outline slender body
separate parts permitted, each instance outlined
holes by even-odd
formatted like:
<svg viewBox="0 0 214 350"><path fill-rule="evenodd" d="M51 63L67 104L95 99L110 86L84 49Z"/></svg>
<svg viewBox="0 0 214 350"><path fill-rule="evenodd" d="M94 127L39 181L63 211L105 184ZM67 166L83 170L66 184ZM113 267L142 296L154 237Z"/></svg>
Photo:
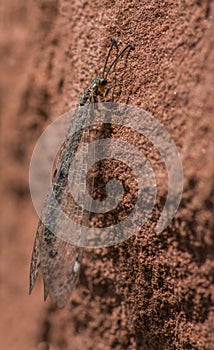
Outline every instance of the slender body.
<svg viewBox="0 0 214 350"><path fill-rule="evenodd" d="M49 294L59 308L64 307L67 303L78 279L83 252L83 248L72 245L58 236L50 230L50 226L57 224L57 213L54 203L57 201L61 206L65 197L66 192L68 188L68 174L71 163L74 158L79 144L83 136L81 131L81 127L84 123L85 118L87 118L87 109L90 104L98 102L99 96L104 98L109 90L107 77L109 73L123 53L128 49L134 49L133 45L129 44L119 53L107 69L108 60L113 47L117 47L116 41L112 38L112 43L106 58L103 70L102 76L99 76L92 80L90 86L86 88L80 98L79 103L75 112L78 122L76 130L72 130L72 137L68 136L71 133L69 131L65 140L60 149L56 163L52 180L52 185L47 195L42 211L41 218L39 222L33 249L30 270L30 293L31 293L38 275L39 268L41 270L44 283L44 300ZM63 226L59 229L63 230Z"/></svg>

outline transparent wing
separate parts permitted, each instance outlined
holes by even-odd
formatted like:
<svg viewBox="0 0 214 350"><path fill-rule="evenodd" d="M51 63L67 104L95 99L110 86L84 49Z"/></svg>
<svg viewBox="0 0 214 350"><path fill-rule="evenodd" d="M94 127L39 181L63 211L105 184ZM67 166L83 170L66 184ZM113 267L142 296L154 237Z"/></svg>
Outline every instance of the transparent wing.
<svg viewBox="0 0 214 350"><path fill-rule="evenodd" d="M50 248L44 241L41 247L41 267L44 283L44 299L46 300L48 293L54 302L56 302L58 307L60 308L64 307L67 303L70 297L72 292L75 287L78 280L80 265L81 264L83 248L76 247L64 241L57 237L52 244Z"/></svg>
<svg viewBox="0 0 214 350"><path fill-rule="evenodd" d="M60 231L63 231L63 222L60 222L56 205L63 208L67 215L75 215L77 221L82 222L88 219L88 214L73 201L69 194L68 177L69 168L79 145L84 139L84 134L79 127L87 117L87 108L80 111L77 109L79 125L77 125L77 131L70 136L71 130L68 130L66 138L58 153L54 168L52 184L48 191L42 211L38 227L32 255L30 271L30 294L32 290L38 275L39 268L41 269L44 283L44 295L45 301L49 293L52 300L56 302L58 307L64 307L68 301L78 279L80 266L82 258L83 248L70 244L69 241L60 238ZM57 232L54 230L57 226ZM78 177L78 173L75 175Z"/></svg>

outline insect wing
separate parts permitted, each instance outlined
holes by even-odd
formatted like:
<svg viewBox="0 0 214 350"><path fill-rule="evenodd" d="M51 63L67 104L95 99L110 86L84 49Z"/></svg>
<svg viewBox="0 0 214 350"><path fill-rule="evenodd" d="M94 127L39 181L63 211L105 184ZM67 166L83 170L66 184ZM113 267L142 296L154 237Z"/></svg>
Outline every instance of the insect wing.
<svg viewBox="0 0 214 350"><path fill-rule="evenodd" d="M52 184L49 189L44 203L38 227L32 255L30 271L30 294L37 278L39 269L41 268L44 284L44 297L45 301L49 294L58 307L64 307L68 301L78 279L80 266L82 258L83 248L78 247L73 245L66 240L62 239L59 230L63 231L63 222L60 222L58 215L58 208L60 211L69 189L68 184L68 174L70 166L78 147L82 134L80 126L87 117L87 109L81 108L81 110L77 109L74 116L78 120L77 131L70 136L72 130L68 129L66 137L57 155L54 166ZM74 203L67 201L67 212L75 211ZM82 218L82 211L78 209L79 222ZM72 221L70 230L72 230ZM76 174L77 178L80 175ZM55 231L55 226L58 229Z"/></svg>
<svg viewBox="0 0 214 350"><path fill-rule="evenodd" d="M41 254L40 256L41 250L41 245L43 234L44 226L42 222L40 221L37 229L36 238L35 238L33 250L32 255L30 269L30 283L29 294L31 294L33 288L37 278L41 262Z"/></svg>
<svg viewBox="0 0 214 350"><path fill-rule="evenodd" d="M66 305L77 282L79 274L79 270L82 258L82 253L83 249L72 245L69 243L57 237L56 237L54 242L51 245L51 249L43 239L41 246L41 266L44 283L44 299L46 299L49 294L54 302L55 302L60 309Z"/></svg>

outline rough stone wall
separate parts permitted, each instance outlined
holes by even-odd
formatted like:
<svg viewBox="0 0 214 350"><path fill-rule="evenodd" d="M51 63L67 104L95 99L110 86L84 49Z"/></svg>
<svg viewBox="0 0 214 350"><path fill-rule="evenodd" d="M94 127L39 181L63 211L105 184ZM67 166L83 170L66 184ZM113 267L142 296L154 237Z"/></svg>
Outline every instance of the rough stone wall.
<svg viewBox="0 0 214 350"><path fill-rule="evenodd" d="M2 157L2 261L1 277L4 282L2 286L2 349L48 349L52 350L113 349L141 350L176 349L212 350L214 346L214 316L213 312L214 294L214 276L213 195L213 109L214 57L213 2L191 0L181 1L70 1L40 0L33 2L12 0L1 7L2 29L0 39L1 61L1 129L3 150ZM130 42L135 43L135 51L130 54L126 68L119 64L116 79L123 82L117 102L128 103L148 111L163 124L173 138L181 155L184 171L184 189L180 207L170 226L160 234L154 233L155 222L151 222L133 237L119 246L98 250L86 249L78 287L73 294L69 306L63 310L57 310L51 302L43 303L41 282L36 286L32 296L28 296L28 273L31 251L37 224L37 218L31 202L28 185L28 168L33 147L44 128L61 114L78 104L79 95L89 83L91 71L102 68L111 37L115 37L121 47ZM154 165L157 173L162 164L159 157ZM161 194L158 200L161 208Z"/></svg>

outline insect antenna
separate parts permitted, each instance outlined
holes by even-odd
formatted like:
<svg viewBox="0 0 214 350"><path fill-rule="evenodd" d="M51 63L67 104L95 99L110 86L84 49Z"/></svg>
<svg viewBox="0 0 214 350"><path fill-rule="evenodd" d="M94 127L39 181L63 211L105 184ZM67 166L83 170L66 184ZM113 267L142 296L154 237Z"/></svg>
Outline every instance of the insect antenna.
<svg viewBox="0 0 214 350"><path fill-rule="evenodd" d="M105 78L104 76L104 72L103 75L103 76L105 79L107 79L107 77L113 66L115 66L118 60L123 54L126 50L130 48L130 49L134 49L134 45L129 43L130 44L127 44L125 48L120 52L119 53L117 56L110 65L110 66L107 71L105 75ZM112 44L109 50L109 54L108 52L107 58L109 57L111 51L114 44L113 45L113 41ZM107 59L106 62L104 68L106 67Z"/></svg>
<svg viewBox="0 0 214 350"><path fill-rule="evenodd" d="M104 74L107 66L108 60L110 56L112 50L115 45L116 48L118 52L118 47L115 39L113 38L111 38L111 40L112 42L107 55L106 58L104 66L103 71L102 77L104 78Z"/></svg>

